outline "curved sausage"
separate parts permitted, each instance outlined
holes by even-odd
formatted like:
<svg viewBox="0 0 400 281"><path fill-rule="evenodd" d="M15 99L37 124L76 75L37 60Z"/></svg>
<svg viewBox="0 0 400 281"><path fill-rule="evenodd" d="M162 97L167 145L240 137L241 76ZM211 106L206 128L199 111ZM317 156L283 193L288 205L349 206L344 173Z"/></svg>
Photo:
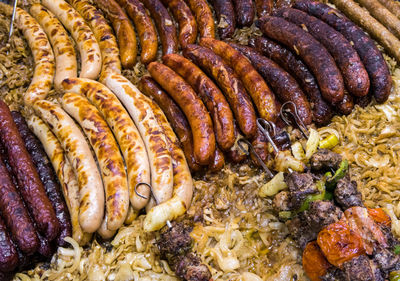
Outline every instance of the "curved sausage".
<svg viewBox="0 0 400 281"><path fill-rule="evenodd" d="M210 49L219 56L223 58L226 63L232 68L242 81L247 91L251 97L261 117L265 119L273 122L278 118L279 112L279 106L274 95L258 72L254 68L245 56L225 42L210 38L205 38L200 41L200 45Z"/></svg>
<svg viewBox="0 0 400 281"><path fill-rule="evenodd" d="M141 0L141 1L149 11L151 15L155 22L160 38L162 45L162 54L178 53L178 47L177 32L173 21L167 10L159 0Z"/></svg>
<svg viewBox="0 0 400 281"><path fill-rule="evenodd" d="M369 75L371 86L371 91L377 102L382 103L386 101L390 93L392 86L392 80L388 66L385 61L382 54L377 47L372 39L360 28L339 11L325 4L314 1L296 1L295 7L321 19L343 34L352 44L357 51Z"/></svg>
<svg viewBox="0 0 400 281"><path fill-rule="evenodd" d="M47 195L51 202L54 209L60 225L60 233L57 239L57 245L62 246L67 245L63 238L71 236L71 228L70 217L57 180L53 170L41 143L30 130L23 116L18 111L12 111L12 117L25 144L25 146L30 155L45 189Z"/></svg>
<svg viewBox="0 0 400 281"><path fill-rule="evenodd" d="M72 226L72 238L79 243L80 246L84 245L84 236L87 235L83 231L79 223L79 189L78 182L71 165L65 154L61 144L56 137L51 131L49 127L38 117L33 115L27 121L29 126L32 131L41 142L46 153L52 164L62 188L62 190L66 204L68 208Z"/></svg>
<svg viewBox="0 0 400 281"><path fill-rule="evenodd" d="M5 149L2 143L0 143L0 149L1 153L0 160L0 208L1 214L4 219L9 231L10 231L13 239L21 251L28 255L33 253L39 248L39 241L33 223L21 197L9 173L9 168L11 171L11 167L7 168L5 161Z"/></svg>
<svg viewBox="0 0 400 281"><path fill-rule="evenodd" d="M160 202L164 202L171 198L173 189L173 179L172 162L171 157L167 148L166 139L162 129L158 123L148 103L148 98L141 93L131 82L121 75L111 75L105 79L106 86L118 97L129 113L138 129L146 147L147 153L149 159L151 174L151 184L153 192Z"/></svg>
<svg viewBox="0 0 400 281"><path fill-rule="evenodd" d="M234 133L233 115L228 103L223 95L216 85L194 64L185 58L177 54L170 54L163 57L163 62L186 80L186 81L195 91L209 111L213 121L214 131L218 145L224 150L229 150L233 145L235 140Z"/></svg>
<svg viewBox="0 0 400 281"><path fill-rule="evenodd" d="M193 15L190 9L187 5L183 0L161 0L169 9L172 13L175 19L179 25L179 42L182 48L186 47L188 44L192 44L196 42L197 36L197 24Z"/></svg>
<svg viewBox="0 0 400 281"><path fill-rule="evenodd" d="M323 99L315 78L313 74L309 70L306 65L289 50L275 42L269 39L261 37L253 37L249 39L249 45L275 62L295 78L307 96L313 112L313 121L320 125L325 125L330 121L333 115L333 111L330 105Z"/></svg>
<svg viewBox="0 0 400 281"><path fill-rule="evenodd" d="M244 88L243 84L234 73L234 71L218 56L214 52L207 48L195 45L190 45L183 50L183 55L193 61L197 65L201 67L209 76L213 77L224 94L227 100L230 105L236 119L241 130L248 138L252 138L256 132L256 114L250 98Z"/></svg>
<svg viewBox="0 0 400 281"><path fill-rule="evenodd" d="M90 148L86 140L81 131L77 126L72 118L59 106L52 102L43 100L35 103L33 108L38 115L47 123L62 145L64 150L77 178L79 187L79 199L80 203L79 216L79 222L84 232L93 233L99 228L103 218L104 210L104 192L103 185L100 174Z"/></svg>
<svg viewBox="0 0 400 281"><path fill-rule="evenodd" d="M70 33L77 45L80 53L81 67L79 76L85 78L96 79L100 73L101 67L101 55L98 43L91 30L85 21L75 9L63 0L43 0L42 4L53 13L57 17Z"/></svg>
<svg viewBox="0 0 400 281"><path fill-rule="evenodd" d="M108 240L112 238L115 234L118 231L114 230L109 230L107 226L108 224L108 217L106 213L105 212L105 216L102 223L100 227L97 231L97 232L103 239Z"/></svg>
<svg viewBox="0 0 400 281"><path fill-rule="evenodd" d="M184 113L189 123L192 130L194 145L194 154L197 161L201 164L209 164L214 153L215 149L215 136L213 132L213 126L210 116L201 100L198 97L191 87L176 73L168 67L160 63L153 62L148 65L148 70L154 80L164 88L180 107Z"/></svg>
<svg viewBox="0 0 400 281"><path fill-rule="evenodd" d="M283 8L274 13L287 20L300 26L305 26L308 32L322 44L330 52L342 74L346 88L352 95L360 97L367 95L369 90L370 84L369 78L365 68L355 49L351 45L349 41L340 33L322 21L299 10L290 8Z"/></svg>
<svg viewBox="0 0 400 281"><path fill-rule="evenodd" d="M231 38L233 36L236 26L236 24L234 8L233 4L231 0L213 0L209 1L211 2L214 8L217 18L217 24L219 35L221 39Z"/></svg>
<svg viewBox="0 0 400 281"><path fill-rule="evenodd" d="M147 204L148 200L137 195L134 190L135 187L138 183L143 182L150 184L150 171L149 160L147 155L146 148L137 128L126 110L116 96L105 86L98 82L82 78L68 79L63 81L64 92L71 92L82 95L87 97L94 106L98 109L113 132L124 157L127 171L130 201L135 210L140 210ZM140 185L137 191L148 198L151 193L147 187Z"/></svg>
<svg viewBox="0 0 400 281"><path fill-rule="evenodd" d="M304 61L314 74L318 82L323 97L329 102L336 103L340 102L344 96L344 87L342 75L336 65L334 60L327 50L315 39L310 34L294 24L287 21L282 18L267 16L258 21L258 25L264 34L273 39L282 43L297 53Z"/></svg>
<svg viewBox="0 0 400 281"><path fill-rule="evenodd" d="M33 17L23 10L17 7L16 14L16 26L23 31L24 36L27 40L34 59L35 67L32 80L28 88L24 94L24 102L27 106L33 104L35 100L45 99L51 89L54 77L55 67L54 56L53 51L46 35L43 30Z"/></svg>
<svg viewBox="0 0 400 281"><path fill-rule="evenodd" d="M101 11L97 9L87 0L70 0L71 5L76 9L90 26L97 41L101 52L102 60L102 64L100 76L99 80L101 81L110 73L121 73L121 64L117 42L112 29L104 17ZM66 78L74 78L73 76Z"/></svg>
<svg viewBox="0 0 400 281"><path fill-rule="evenodd" d="M147 13L143 4L138 0L116 0L119 4L126 12L133 21L137 30L140 42L141 48L141 62L146 65L152 61L156 60L157 53L158 43L157 35L155 27L151 19Z"/></svg>
<svg viewBox="0 0 400 281"><path fill-rule="evenodd" d="M206 0L186 0L187 3L190 8L194 14L195 16L200 37L208 37L215 38L215 26L212 12Z"/></svg>
<svg viewBox="0 0 400 281"><path fill-rule="evenodd" d="M182 145L183 150L187 161L192 171L196 171L200 170L200 166L196 162L193 151L193 141L191 129L189 124L185 116L181 110L177 105L161 88L151 77L147 76L143 76L139 82L138 86L141 91L147 96L153 99L159 105L166 116L178 137Z"/></svg>
<svg viewBox="0 0 400 281"><path fill-rule="evenodd" d="M107 17L111 22L115 31L118 42L119 47L122 66L126 69L132 69L136 63L137 53L137 47L136 36L134 28L132 24L122 8L119 5L116 1L112 0L97 0L96 3L101 10L105 13Z"/></svg>
<svg viewBox="0 0 400 281"><path fill-rule="evenodd" d="M241 52L248 58L256 69L266 80L282 103L289 101L292 101L296 105L298 114L304 124L309 125L312 121L312 114L310 105L305 95L293 77L285 71L277 64L271 60L263 56L255 50L253 48L233 43L229 43L232 47Z"/></svg>
<svg viewBox="0 0 400 281"><path fill-rule="evenodd" d="M17 267L18 263L18 256L17 251L9 235L8 230L2 218L0 216L0 271L4 272L8 272L12 271Z"/></svg>
<svg viewBox="0 0 400 281"><path fill-rule="evenodd" d="M217 146L214 154L212 162L208 167L208 169L212 172L216 172L221 170L225 165L225 158L222 151L220 150L218 146Z"/></svg>
<svg viewBox="0 0 400 281"><path fill-rule="evenodd" d="M56 66L54 80L54 87L58 90L60 89L61 83L65 78L70 78L77 77L77 65L76 56L73 44L63 26L53 14L40 4L33 4L30 9L31 14L40 24L46 33L52 45L55 57Z"/></svg>
<svg viewBox="0 0 400 281"><path fill-rule="evenodd" d="M60 226L54 209L48 197L47 196L43 185L27 150L15 123L8 107L3 101L0 101L0 137L4 145L10 165L17 179L21 194L32 216L38 227L38 230L50 241L54 240L59 234Z"/></svg>
<svg viewBox="0 0 400 281"><path fill-rule="evenodd" d="M266 15L271 15L273 9L274 1L272 0L255 0L255 5L258 18L261 18Z"/></svg>
<svg viewBox="0 0 400 281"><path fill-rule="evenodd" d="M241 27L250 26L252 25L255 14L255 8L252 0L233 0L235 11L237 24Z"/></svg>
<svg viewBox="0 0 400 281"><path fill-rule="evenodd" d="M100 169L105 191L106 216L108 217L107 229L111 230L116 230L122 226L127 214L129 203L129 192L126 172L123 159L116 141L110 129L98 110L84 97L78 94L68 92L63 95L62 100L62 106L70 116L71 116L78 122L92 147L97 159Z"/></svg>
<svg viewBox="0 0 400 281"><path fill-rule="evenodd" d="M354 104L353 97L347 93L345 93L344 99L338 104L336 106L337 110L342 114L347 115L351 113L354 108Z"/></svg>

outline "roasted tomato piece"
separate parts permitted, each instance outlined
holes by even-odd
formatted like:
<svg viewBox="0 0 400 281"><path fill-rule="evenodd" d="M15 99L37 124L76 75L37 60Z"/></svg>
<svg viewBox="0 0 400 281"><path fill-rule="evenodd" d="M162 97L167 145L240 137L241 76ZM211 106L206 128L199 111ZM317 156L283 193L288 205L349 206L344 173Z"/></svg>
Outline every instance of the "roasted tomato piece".
<svg viewBox="0 0 400 281"><path fill-rule="evenodd" d="M321 277L326 274L331 265L326 259L316 241L312 241L306 245L304 250L302 259L303 267L307 275L311 281L321 281Z"/></svg>
<svg viewBox="0 0 400 281"><path fill-rule="evenodd" d="M377 223L385 225L389 227L391 226L391 218L386 214L382 208L376 208L372 209L368 208L367 207L369 216Z"/></svg>

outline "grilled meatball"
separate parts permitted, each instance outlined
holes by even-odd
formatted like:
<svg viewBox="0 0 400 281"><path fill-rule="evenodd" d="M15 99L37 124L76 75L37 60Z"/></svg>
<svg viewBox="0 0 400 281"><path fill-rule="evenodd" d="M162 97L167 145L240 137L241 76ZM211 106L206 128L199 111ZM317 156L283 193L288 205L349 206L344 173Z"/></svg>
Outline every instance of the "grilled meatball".
<svg viewBox="0 0 400 281"><path fill-rule="evenodd" d="M207 281L211 279L211 274L209 270L206 265L202 264L200 258L193 253L189 253L181 259L177 264L175 268L176 273L178 277L182 278L183 280L198 281Z"/></svg>
<svg viewBox="0 0 400 281"><path fill-rule="evenodd" d="M318 232L317 232L313 229L310 228L307 223L298 216L296 216L291 220L287 221L286 224L290 233L292 237L298 244L303 251L304 249L308 243L312 241L317 239Z"/></svg>
<svg viewBox="0 0 400 281"><path fill-rule="evenodd" d="M311 168L311 169L316 171L328 169L338 169L339 166L342 160L342 156L327 149L320 149L315 153L313 154L310 160Z"/></svg>
<svg viewBox="0 0 400 281"><path fill-rule="evenodd" d="M351 180L349 175L347 174L346 176L338 181L336 188L334 192L334 196L336 201L344 210L354 206L364 206L362 201L362 197L361 193L357 190L357 184L356 182Z"/></svg>
<svg viewBox="0 0 400 281"><path fill-rule="evenodd" d="M285 181L288 186L290 193L290 197L291 207L294 211L301 207L301 205L307 196L311 194L317 193L318 191L315 184L314 185L313 176L309 173L302 173L295 172L285 175Z"/></svg>
<svg viewBox="0 0 400 281"><path fill-rule="evenodd" d="M309 209L303 212L300 216L308 225L308 227L318 233L325 227L335 222L339 221L342 216L343 216L343 212L336 206L332 202L328 201L315 201L310 203Z"/></svg>

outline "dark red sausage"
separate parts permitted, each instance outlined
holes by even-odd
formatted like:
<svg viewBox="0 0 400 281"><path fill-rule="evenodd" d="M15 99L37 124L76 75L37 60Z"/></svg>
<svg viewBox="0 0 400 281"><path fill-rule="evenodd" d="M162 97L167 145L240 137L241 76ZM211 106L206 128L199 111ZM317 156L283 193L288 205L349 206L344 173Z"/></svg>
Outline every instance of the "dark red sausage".
<svg viewBox="0 0 400 281"><path fill-rule="evenodd" d="M17 111L12 112L13 119L17 126L19 132L25 144L25 146L30 155L33 162L38 172L40 179L44 186L46 193L52 204L61 227L60 234L57 239L57 245L65 247L67 244L64 240L65 237L72 237L72 228L69 213L58 182L52 166L42 145L35 135L30 130L23 116Z"/></svg>
<svg viewBox="0 0 400 281"><path fill-rule="evenodd" d="M251 143L255 151L262 161L265 163L267 162L269 153L268 150L268 143L266 138L258 128L257 132L255 137ZM259 162L258 161L253 153L249 153L252 160L255 165L260 166Z"/></svg>
<svg viewBox="0 0 400 281"><path fill-rule="evenodd" d="M256 134L256 114L250 98L245 89L242 83L231 68L218 56L214 52L207 48L195 45L190 45L184 49L183 53L185 57L191 60L211 77L212 77L223 92L227 100L230 105L241 131L250 139Z"/></svg>
<svg viewBox="0 0 400 281"><path fill-rule="evenodd" d="M162 45L162 50L163 54L178 53L178 45L177 32L174 21L172 19L167 10L159 0L140 0L149 11L156 25L160 38Z"/></svg>
<svg viewBox="0 0 400 281"><path fill-rule="evenodd" d="M51 241L55 239L59 233L60 226L54 210L49 199L46 194L45 190L33 163L15 124L8 106L2 101L0 101L0 137L4 144L10 165L17 179L21 194L40 231L45 237Z"/></svg>
<svg viewBox="0 0 400 281"><path fill-rule="evenodd" d="M233 0L234 4L235 11L236 17L236 21L238 25L238 26L242 27L246 26L250 26L252 25L255 14L255 8L253 3L252 0Z"/></svg>
<svg viewBox="0 0 400 281"><path fill-rule="evenodd" d="M311 124L312 118L311 108L307 98L294 78L277 64L271 60L263 56L253 48L233 43L230 43L231 46L245 55L250 60L252 64L263 77L270 86L275 94L282 103L289 101L295 102L299 116L306 125Z"/></svg>
<svg viewBox="0 0 400 281"><path fill-rule="evenodd" d="M231 38L233 36L236 26L236 24L234 8L233 4L231 0L212 0L210 1L214 8L217 18L217 24L219 35L221 39Z"/></svg>
<svg viewBox="0 0 400 281"><path fill-rule="evenodd" d="M344 98L338 105L337 103L336 107L339 113L346 115L350 114L352 111L354 107L354 104L353 97L347 93L346 92Z"/></svg>
<svg viewBox="0 0 400 281"><path fill-rule="evenodd" d="M255 4L258 18L260 18L266 15L271 15L273 8L274 1L272 0L255 0Z"/></svg>
<svg viewBox="0 0 400 281"><path fill-rule="evenodd" d="M327 101L334 103L340 102L344 96L344 87L342 75L336 65L335 61L323 45L318 42L315 38L298 26L283 19L278 17L267 16L257 21L257 25L265 35L283 44L299 55L311 70L316 78L322 94Z"/></svg>
<svg viewBox="0 0 400 281"><path fill-rule="evenodd" d="M315 78L301 59L297 58L293 53L281 45L269 39L262 37L253 37L249 39L249 45L261 53L275 62L295 78L307 96L313 112L313 121L320 125L325 125L330 121L333 115L333 111L330 105L323 99Z"/></svg>
<svg viewBox="0 0 400 281"><path fill-rule="evenodd" d="M209 166L208 165L208 170L212 171L210 172L215 172L219 171L224 167L225 163L225 158L221 150L217 147L216 148L213 159Z"/></svg>
<svg viewBox="0 0 400 281"><path fill-rule="evenodd" d="M5 272L9 272L14 270L18 264L18 255L16 250L11 239L7 228L6 225L1 217L0 218L0 271Z"/></svg>
<svg viewBox="0 0 400 281"><path fill-rule="evenodd" d="M345 85L350 94L360 97L367 95L369 90L370 84L369 78L367 72L356 51L351 45L349 41L340 33L322 21L300 10L289 8L283 8L275 12L275 15L282 17L287 20L300 26L305 26L308 32L322 44L325 46L335 60L337 65L341 71Z"/></svg>
<svg viewBox="0 0 400 281"><path fill-rule="evenodd" d="M9 171L12 167L7 168L5 152L5 148L0 141L0 206L0 210L7 226L11 233L13 239L22 252L29 255L34 253L39 248L39 241L32 221L21 197L17 190Z"/></svg>
<svg viewBox="0 0 400 281"><path fill-rule="evenodd" d="M392 86L392 80L388 66L385 61L382 54L377 47L372 39L360 28L339 11L325 4L315 1L306 1L300 0L295 3L295 7L308 13L322 20L337 30L349 41L350 41L360 57L369 75L371 86L371 91L377 102L382 103L386 101L390 93Z"/></svg>

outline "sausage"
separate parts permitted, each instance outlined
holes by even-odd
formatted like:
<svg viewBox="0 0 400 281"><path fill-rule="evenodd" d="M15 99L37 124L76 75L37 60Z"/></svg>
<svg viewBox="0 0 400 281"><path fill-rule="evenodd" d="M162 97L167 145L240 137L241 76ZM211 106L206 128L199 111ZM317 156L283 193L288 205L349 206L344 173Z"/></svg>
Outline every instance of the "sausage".
<svg viewBox="0 0 400 281"><path fill-rule="evenodd" d="M345 14L357 24L361 27L373 37L385 48L385 50L397 60L397 62L400 62L400 41L386 28L381 24L364 9L359 6L358 4L351 0L333 0L332 2Z"/></svg>
<svg viewBox="0 0 400 281"><path fill-rule="evenodd" d="M377 102L382 103L386 101L390 93L392 86L392 80L388 66L385 61L382 54L377 47L374 42L364 31L336 9L322 3L314 1L297 1L295 7L321 19L343 34L352 44L358 53L369 75L371 86L371 91Z"/></svg>
<svg viewBox="0 0 400 281"><path fill-rule="evenodd" d="M118 231L114 230L109 230L107 226L108 224L108 217L106 213L105 212L105 216L102 223L100 227L97 231L97 233L103 238L101 239L107 240L111 239L115 234Z"/></svg>
<svg viewBox="0 0 400 281"><path fill-rule="evenodd" d="M323 99L314 76L309 70L306 65L289 50L275 42L269 39L261 37L253 37L249 39L249 45L275 62L281 67L295 78L303 91L306 94L313 112L313 121L320 125L324 125L329 122L333 115L333 111L330 105Z"/></svg>
<svg viewBox="0 0 400 281"><path fill-rule="evenodd" d="M255 5L258 18L261 18L266 15L271 15L273 9L274 1L272 0L255 0Z"/></svg>
<svg viewBox="0 0 400 281"><path fill-rule="evenodd" d="M233 0L235 10L236 18L237 25L241 27L247 26L251 26L252 25L255 14L255 8L252 0Z"/></svg>
<svg viewBox="0 0 400 281"><path fill-rule="evenodd" d="M163 62L185 79L185 80L195 91L209 111L213 121L214 132L216 137L216 140L221 149L225 151L230 149L233 145L235 140L234 134L233 115L228 103L221 92L211 79L206 76L195 64L183 57L177 54L171 54L163 56Z"/></svg>
<svg viewBox="0 0 400 281"><path fill-rule="evenodd" d="M33 4L30 9L31 14L46 32L54 51L56 66L54 80L54 87L59 91L61 83L66 77L67 78L77 77L77 66L76 55L73 44L63 26L53 14L40 4Z"/></svg>
<svg viewBox="0 0 400 281"><path fill-rule="evenodd" d="M245 90L243 85L234 72L223 60L212 51L207 48L195 45L190 45L184 49L183 54L185 57L191 60L197 65L201 67L208 75L214 79L224 94L229 104L238 123L240 129L248 138L252 138L256 132L256 114L250 98Z"/></svg>
<svg viewBox="0 0 400 281"><path fill-rule="evenodd" d="M340 33L322 21L299 10L290 8L285 8L277 11L275 14L287 20L300 26L305 26L308 32L321 43L330 52L342 74L346 88L350 94L360 97L367 95L369 91L370 83L368 75L364 66L355 49L351 45L349 41Z"/></svg>
<svg viewBox="0 0 400 281"><path fill-rule="evenodd" d="M263 56L254 49L253 48L233 43L229 43L232 47L241 52L248 58L256 69L263 77L271 87L273 91L277 96L279 100L283 103L291 100L296 105L298 114L304 124L309 125L312 121L312 114L310 105L307 98L294 78L277 64L271 60Z"/></svg>
<svg viewBox="0 0 400 281"><path fill-rule="evenodd" d="M278 118L279 112L279 106L274 95L258 72L254 68L245 56L225 42L210 38L205 38L200 41L200 45L210 49L219 56L232 68L242 81L247 91L251 97L261 117L265 119L273 122Z"/></svg>
<svg viewBox="0 0 400 281"><path fill-rule="evenodd" d="M311 70L316 78L323 97L328 101L334 103L338 103L343 99L344 93L344 87L342 75L336 65L334 60L327 50L315 39L310 34L294 24L287 21L282 18L267 16L256 22L265 35L273 39L282 43L297 53L304 61Z"/></svg>
<svg viewBox="0 0 400 281"><path fill-rule="evenodd" d="M235 144L231 148L226 154L229 160L234 163L240 163L247 159L247 155L240 149L237 143L237 141L243 137L240 133L238 127L236 120L235 119L234 126Z"/></svg>
<svg viewBox="0 0 400 281"><path fill-rule="evenodd" d="M172 162L170 154L168 150L165 136L162 129L158 123L148 103L148 98L141 93L130 81L123 76L115 74L108 76L105 80L106 85L119 99L128 111L140 133L145 145L149 161L151 174L151 184L153 192L160 202L164 202L171 198L173 190L173 179Z"/></svg>
<svg viewBox="0 0 400 281"><path fill-rule="evenodd" d="M163 87L181 108L189 122L192 131L194 150L194 155L198 163L205 165L210 163L215 150L215 136L213 132L213 125L209 113L202 102L191 87L176 73L168 67L160 63L153 62L148 65L148 70L153 79Z"/></svg>
<svg viewBox="0 0 400 281"><path fill-rule="evenodd" d="M65 201L68 208L72 227L72 238L79 243L80 246L84 245L83 240L85 235L79 223L79 189L78 182L71 165L65 154L61 144L56 137L51 131L50 129L39 117L32 115L27 121L29 127L39 140L40 140L47 155L50 160L60 182Z"/></svg>
<svg viewBox="0 0 400 281"><path fill-rule="evenodd" d="M179 142L168 121L166 117L158 105L153 101L149 99L149 103L156 117L166 136L169 151L171 155L173 168L173 177L174 181L173 190L173 196L178 196L185 204L186 210L190 207L193 194L193 182L190 171L183 152L180 147Z"/></svg>
<svg viewBox="0 0 400 281"><path fill-rule="evenodd" d="M179 42L182 48L186 47L188 44L192 44L196 42L197 36L197 24L193 15L190 9L187 5L183 0L162 0L165 6L167 6L172 13L175 19L179 25Z"/></svg>
<svg viewBox="0 0 400 281"><path fill-rule="evenodd" d="M254 150L263 162L265 163L267 162L269 153L268 148L268 142L266 138L263 134L259 129L257 129L257 133L255 137L251 143L254 149ZM252 160L255 165L259 166L260 164L252 152L250 156Z"/></svg>
<svg viewBox="0 0 400 281"><path fill-rule="evenodd" d="M160 107L166 116L178 137L180 141L189 166L192 171L196 171L200 170L200 166L196 162L193 151L193 141L191 129L189 124L184 114L178 106L161 88L151 77L147 76L143 76L139 82L138 86L141 91L147 96L153 99Z"/></svg>
<svg viewBox="0 0 400 281"><path fill-rule="evenodd" d="M100 76L99 80L102 81L108 73L121 73L121 64L117 42L112 29L104 17L101 11L97 9L87 0L70 0L71 5L76 9L90 26L97 41L101 52L102 60L102 64ZM74 76L70 76L69 78L74 78Z"/></svg>
<svg viewBox="0 0 400 281"><path fill-rule="evenodd" d="M139 211L135 210L132 206L131 204L129 207L127 216L124 223L126 225L131 225L134 220L138 217L139 213Z"/></svg>
<svg viewBox="0 0 400 281"><path fill-rule="evenodd" d="M354 107L354 104L353 97L347 93L345 93L344 99L336 106L338 111L342 114L347 115L351 113Z"/></svg>
<svg viewBox="0 0 400 281"><path fill-rule="evenodd" d="M92 147L97 159L100 169L105 191L106 205L106 215L108 218L107 228L110 230L116 230L122 226L127 214L129 205L129 192L126 172L123 159L116 141L110 129L98 110L84 97L78 94L72 93L65 93L62 98L62 106L68 114L74 118L78 122Z"/></svg>
<svg viewBox="0 0 400 281"><path fill-rule="evenodd" d="M156 60L157 53L158 43L157 35L155 27L143 4L138 0L116 0L119 4L126 12L133 21L135 26L138 33L139 38L141 47L141 62L146 65L152 61Z"/></svg>
<svg viewBox="0 0 400 281"><path fill-rule="evenodd" d="M60 224L60 233L57 239L57 246L66 246L65 237L70 237L72 233L69 213L61 192L60 188L53 170L41 143L31 131L22 115L16 111L11 112L14 121L23 140L26 148L30 155L45 189L47 195L51 202L56 214L58 220Z"/></svg>
<svg viewBox="0 0 400 281"><path fill-rule="evenodd" d="M378 0L381 4L398 18L400 18L400 8L399 4L395 1L387 0Z"/></svg>
<svg viewBox="0 0 400 281"><path fill-rule="evenodd" d="M231 38L233 36L236 26L236 22L234 8L233 4L231 0L212 0L209 2L211 2L214 8L216 14L217 20L217 24L219 35L221 39Z"/></svg>
<svg viewBox="0 0 400 281"><path fill-rule="evenodd" d="M161 42L162 46L162 54L178 53L178 47L177 32L173 21L167 10L159 0L141 0L141 1L149 11L151 15L155 22Z"/></svg>
<svg viewBox="0 0 400 281"><path fill-rule="evenodd" d="M101 10L105 13L107 17L111 22L115 31L118 42L120 52L120 56L122 65L125 69L132 69L136 63L137 53L137 47L136 36L134 28L128 17L123 10L116 1L112 0L97 0L96 3Z"/></svg>
<svg viewBox="0 0 400 281"><path fill-rule="evenodd" d="M371 15L380 22L388 29L398 38L400 37L400 20L393 14L383 5L381 4L379 0L357 0L357 1L362 7L366 8Z"/></svg>
<svg viewBox="0 0 400 281"><path fill-rule="evenodd" d="M17 179L21 194L38 227L38 229L48 240L52 241L58 236L60 227L55 211L49 199L46 194L44 187L41 181L22 139L14 122L10 111L7 105L2 101L0 101L0 137L3 142L10 165Z"/></svg>
<svg viewBox="0 0 400 281"><path fill-rule="evenodd" d="M99 227L102 221L104 212L104 190L100 174L90 148L84 136L74 121L61 107L50 101L39 101L34 104L33 108L38 115L47 123L62 145L64 150L78 180L80 209L79 207L79 222L84 232L91 233L95 232Z"/></svg>
<svg viewBox="0 0 400 281"><path fill-rule="evenodd" d="M31 218L19 193L16 188L17 182L12 173L12 169L6 156L6 151L2 142L0 142L0 181L1 185L0 192L0 208L1 214L11 234L12 238L19 248L25 254L32 254L39 248L39 241Z"/></svg>
<svg viewBox="0 0 400 281"><path fill-rule="evenodd" d="M135 186L141 182L150 184L150 172L149 161L144 143L136 127L128 113L116 96L105 86L98 82L87 79L78 78L76 79L67 79L63 81L64 92L70 92L86 96L102 115L113 132L118 143L124 158L127 170L129 191L130 201L135 210L140 210L147 204L148 200L137 195L134 190ZM150 193L149 189L145 186L139 185L137 191L144 196L149 197Z"/></svg>
<svg viewBox="0 0 400 281"><path fill-rule="evenodd" d="M195 16L200 37L208 37L215 38L215 25L212 12L206 0L186 0L187 3L194 15Z"/></svg>
<svg viewBox="0 0 400 281"><path fill-rule="evenodd" d="M75 9L63 0L43 0L42 4L56 16L70 33L76 43L80 53L81 64L79 77L94 79L98 78L101 68L101 55L99 46L90 28L85 21Z"/></svg>
<svg viewBox="0 0 400 281"><path fill-rule="evenodd" d="M54 56L53 51L46 35L43 30L33 17L23 10L17 7L16 12L16 26L23 31L24 36L27 40L34 59L35 68L32 80L28 88L24 94L24 103L27 105L31 105L35 100L47 98L46 97L51 89L54 77L55 67Z"/></svg>
<svg viewBox="0 0 400 281"><path fill-rule="evenodd" d="M223 153L219 148L217 145L212 162L208 167L208 169L212 172L217 172L221 170L225 165L225 158Z"/></svg>
<svg viewBox="0 0 400 281"><path fill-rule="evenodd" d="M0 216L0 271L4 272L8 272L12 271L17 267L18 263L18 255L13 243L8 232L8 230L2 218Z"/></svg>

